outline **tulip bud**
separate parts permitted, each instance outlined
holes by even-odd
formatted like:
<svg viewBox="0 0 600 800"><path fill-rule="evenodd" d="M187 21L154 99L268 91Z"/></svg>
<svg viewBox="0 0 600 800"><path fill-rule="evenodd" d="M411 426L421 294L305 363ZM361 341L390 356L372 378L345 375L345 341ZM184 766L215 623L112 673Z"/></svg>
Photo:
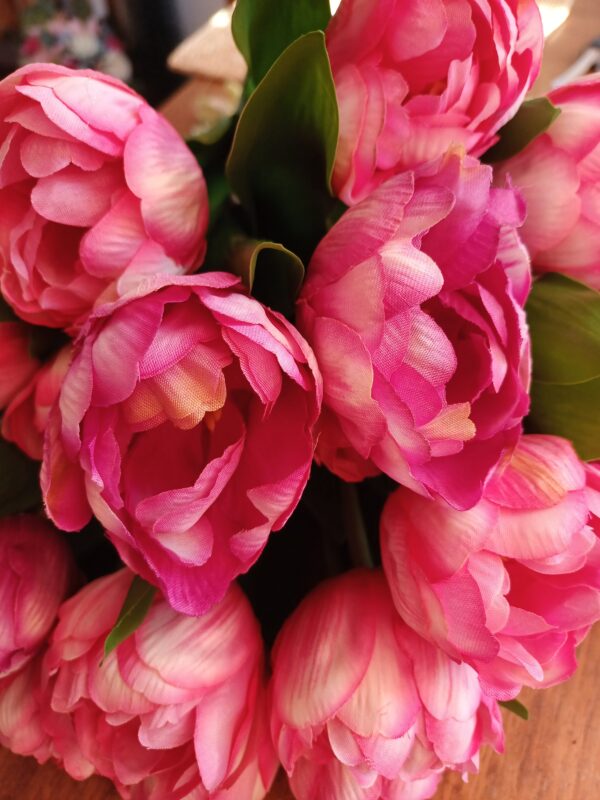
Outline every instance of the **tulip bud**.
<svg viewBox="0 0 600 800"><path fill-rule="evenodd" d="M479 746L490 743L499 751L502 747L502 726L497 704L483 695L474 669L458 664L410 630L396 614L383 574L359 569L323 583L305 599L285 625L276 642L273 654L271 733L280 758L290 778L291 787L298 800L321 800L395 798L418 799L432 797L445 766L462 772L477 771Z"/></svg>
<svg viewBox="0 0 600 800"><path fill-rule="evenodd" d="M381 520L381 542L384 567L398 613L414 630L455 658L475 667L487 692L501 699L513 698L523 686L548 687L568 678L576 669L575 648L600 615L600 539L598 535L598 473L592 466L584 468L569 442L555 436L524 435L511 458L501 465L486 488L483 500L470 510L459 513L445 504L399 490L388 500ZM590 485L586 489L586 468Z"/></svg>
<svg viewBox="0 0 600 800"><path fill-rule="evenodd" d="M63 539L49 523L33 515L21 515L0 519L0 678L16 671L35 655L44 642L54 624L59 606L67 594L73 575L73 567L69 551Z"/></svg>

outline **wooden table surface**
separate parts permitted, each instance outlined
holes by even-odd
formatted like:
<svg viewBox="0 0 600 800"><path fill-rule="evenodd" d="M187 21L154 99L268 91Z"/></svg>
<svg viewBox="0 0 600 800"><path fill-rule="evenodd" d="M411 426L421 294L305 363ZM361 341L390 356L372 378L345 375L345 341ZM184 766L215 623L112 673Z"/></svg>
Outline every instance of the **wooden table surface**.
<svg viewBox="0 0 600 800"><path fill-rule="evenodd" d="M570 682L543 692L524 691L520 697L531 713L527 723L505 711L506 753L502 758L488 749L483 752L480 773L465 785L457 774L448 774L436 796L436 800L596 800L600 794L600 627L598 625L579 650L581 668ZM18 757L0 748L0 800L115 800L118 796L110 782L98 777L78 784L51 763L39 767L34 760ZM600 0L575 0L573 12L567 23L552 36L547 44L545 62L536 87L537 93L546 91L553 76L563 71L592 39L600 34ZM190 112L191 104L202 88L202 81L190 81L163 110L184 134L191 123ZM291 796L281 775L268 800L288 800Z"/></svg>

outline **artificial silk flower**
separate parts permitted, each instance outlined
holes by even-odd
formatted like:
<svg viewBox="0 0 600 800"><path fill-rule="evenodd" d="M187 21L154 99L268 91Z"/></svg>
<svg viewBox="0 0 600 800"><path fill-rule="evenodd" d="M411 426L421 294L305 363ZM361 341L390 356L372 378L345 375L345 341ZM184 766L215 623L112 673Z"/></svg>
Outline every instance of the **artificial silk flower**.
<svg viewBox="0 0 600 800"><path fill-rule="evenodd" d="M43 439L50 411L59 394L61 386L72 357L72 347L70 343L61 349L36 371L21 390L13 397L2 418L2 438L14 443L32 459L41 460L43 452Z"/></svg>
<svg viewBox="0 0 600 800"><path fill-rule="evenodd" d="M597 468L582 465L569 442L552 436L526 435L489 482L482 501L469 511L459 513L441 501L432 501L400 489L387 502L381 519L381 542L384 567L397 610L409 626L454 658L468 663L477 670L487 692L502 699L513 698L524 685L539 688L551 686L570 677L576 668L575 648L600 616L600 482Z"/></svg>
<svg viewBox="0 0 600 800"><path fill-rule="evenodd" d="M173 611L163 598L157 597L140 627L104 659L103 644L117 617L133 577L127 569L92 582L62 606L59 621L44 660L43 678L46 682L42 719L51 743L51 753L76 780L97 773L112 779L123 797L150 800L190 798L202 800L263 800L273 779L277 764L269 736L265 702L263 646L259 626L246 599L237 585L232 585L223 600L202 617L192 618Z"/></svg>
<svg viewBox="0 0 600 800"><path fill-rule="evenodd" d="M477 771L480 746L490 744L500 751L503 746L502 724L497 703L482 692L476 672L466 664L458 664L407 627L396 614L383 574L374 571L356 570L323 583L304 600L281 630L272 653L271 726L273 740L297 800L419 800L433 796L445 767L465 772Z"/></svg>
<svg viewBox="0 0 600 800"><path fill-rule="evenodd" d="M535 0L343 0L327 29L327 42L340 112L340 131L333 178L335 192L350 206L362 199L387 178L440 156L450 147L459 145L478 157L496 141L496 132L514 115L539 72L543 43L543 33L539 11Z"/></svg>
<svg viewBox="0 0 600 800"><path fill-rule="evenodd" d="M272 530L282 528L298 502L309 475L315 444L315 425L321 405L321 381L311 350L291 324L247 295L234 276L217 272L189 277L150 278L124 299L96 310L83 332L48 425L42 471L42 484L48 512L62 530L80 530L94 512L124 560L133 570L160 587L174 608L187 614L202 614L223 597L232 579L249 568L259 556Z"/></svg>
<svg viewBox="0 0 600 800"><path fill-rule="evenodd" d="M470 157L454 151L417 172L407 172L384 183L366 199L346 212L319 244L313 256L297 306L297 324L315 352L323 378L325 399L316 458L345 480L355 481L382 471L413 490L443 498L458 508L468 508L479 500L486 480L505 451L516 445L528 406L529 340L523 307L530 285L530 262L516 232L525 215L520 196L511 189L491 188L492 170Z"/></svg>
<svg viewBox="0 0 600 800"><path fill-rule="evenodd" d="M23 515L5 517L0 520L0 678L12 674L33 658L44 644L55 622L58 609L71 587L74 576L74 569L70 553L63 538L48 522L34 515Z"/></svg>
<svg viewBox="0 0 600 800"><path fill-rule="evenodd" d="M41 671L42 654L40 653L13 673L0 678L0 745L9 749L14 753L25 756L34 756L40 764L49 759L52 753L51 741L42 721L44 704Z"/></svg>
<svg viewBox="0 0 600 800"><path fill-rule="evenodd" d="M114 78L89 70L78 71L52 64L34 64L23 67L0 82L0 283L5 299L22 319L45 326L71 328L81 323L102 294L120 294L141 273L184 273L198 266L204 256L209 204L203 175L195 159L176 131L136 93Z"/></svg>
<svg viewBox="0 0 600 800"><path fill-rule="evenodd" d="M534 270L538 272L559 272L600 290L600 204L598 199L600 179L600 75L594 75L552 91L547 97L562 111L546 132L536 138L517 155L496 167L497 180L503 183L507 175L523 194L527 204L527 217L520 233L530 253Z"/></svg>

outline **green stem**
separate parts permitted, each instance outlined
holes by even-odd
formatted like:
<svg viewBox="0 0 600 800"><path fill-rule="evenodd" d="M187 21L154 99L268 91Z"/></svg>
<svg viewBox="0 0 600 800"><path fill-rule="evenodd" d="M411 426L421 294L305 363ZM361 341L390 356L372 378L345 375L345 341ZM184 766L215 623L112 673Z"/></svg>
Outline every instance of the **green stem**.
<svg viewBox="0 0 600 800"><path fill-rule="evenodd" d="M355 484L343 482L341 485L342 507L343 520L352 561L354 565L370 568L374 566L369 546L367 534Z"/></svg>

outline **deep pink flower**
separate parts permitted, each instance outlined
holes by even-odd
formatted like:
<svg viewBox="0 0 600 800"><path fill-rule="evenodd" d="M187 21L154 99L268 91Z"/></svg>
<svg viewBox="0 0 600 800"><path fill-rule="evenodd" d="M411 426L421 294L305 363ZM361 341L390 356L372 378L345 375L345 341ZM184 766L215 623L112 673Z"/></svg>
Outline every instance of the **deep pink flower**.
<svg viewBox="0 0 600 800"><path fill-rule="evenodd" d="M586 472L569 443L557 437L530 435L523 437L510 460L499 468L487 487L482 501L469 511L459 513L440 501L431 501L399 489L389 500L382 515L381 540L384 566L397 610L409 626L454 657L474 666L488 692L502 698L514 697L523 686L546 687L567 679L576 669L575 647L600 615L600 537L590 526L590 507L600 512L598 471L589 477L596 485L586 488Z"/></svg>
<svg viewBox="0 0 600 800"><path fill-rule="evenodd" d="M474 669L458 664L410 630L397 616L383 574L359 569L324 583L306 598L285 625L276 642L273 654L271 732L278 754L290 778L291 787L297 800L380 800L418 800L432 796L445 767L467 772L476 772L480 746L491 743L498 751L503 747L502 723L496 702L483 695Z"/></svg>
<svg viewBox="0 0 600 800"><path fill-rule="evenodd" d="M50 411L57 399L72 356L72 347L68 344L39 369L17 395L14 396L2 418L2 437L18 445L30 458L41 460L43 452L43 439Z"/></svg>
<svg viewBox="0 0 600 800"><path fill-rule="evenodd" d="M19 316L31 322L54 327L71 327L83 319L103 292L122 293L131 277L142 273L183 273L197 266L204 254L208 212L206 186L197 162L174 129L139 96L118 80L93 71L76 71L52 64L34 64L21 68L0 83L0 273L2 293Z"/></svg>
<svg viewBox="0 0 600 800"><path fill-rule="evenodd" d="M185 613L203 613L224 595L231 580L254 564L272 531L282 527L297 504L307 480L314 450L314 427L320 409L321 387L312 352L289 322L247 296L236 278L224 273L150 279L125 299L97 311L84 331L47 429L42 480L48 512L63 530L79 530L94 511L127 564L163 590L173 607Z"/></svg>
<svg viewBox="0 0 600 800"><path fill-rule="evenodd" d="M544 34L535 0L343 0L327 31L327 42L340 110L340 131L334 174L334 190L349 206L361 200L385 179L438 157L456 144L479 156L496 140L495 132L513 116L539 72Z"/></svg>
<svg viewBox="0 0 600 800"><path fill-rule="evenodd" d="M0 410L4 408L29 380L33 376L40 365L39 361L30 353L30 340L26 324L16 321L0 321Z"/></svg>
<svg viewBox="0 0 600 800"><path fill-rule="evenodd" d="M496 171L498 180L503 182L507 173L524 196L527 204L527 217L520 233L530 252L533 268L539 272L559 272L600 290L600 202L598 197L600 180L600 75L595 75L552 91L548 97L562 112L545 133L539 136L520 153L499 166Z"/></svg>
<svg viewBox="0 0 600 800"><path fill-rule="evenodd" d="M223 600L200 618L175 613L162 598L156 598L142 625L103 660L104 639L114 624L133 576L127 569L89 584L61 607L59 622L44 661L48 709L42 717L51 741L52 754L76 780L97 772L113 780L123 797L152 800L191 798L199 800L263 800L278 766L269 736L265 702L263 648L259 627L247 600L236 585L232 585Z"/></svg>
<svg viewBox="0 0 600 800"><path fill-rule="evenodd" d="M516 443L528 404L529 342L522 306L529 290L529 263L516 231L524 213L518 196L510 189L491 189L491 170L472 158L451 153L418 172L399 175L379 187L371 196L345 213L316 248L298 304L298 326L315 351L324 382L324 404L317 458L345 480L357 480L381 470L414 490L442 496L458 508L469 507L479 500L487 476L505 451Z"/></svg>
<svg viewBox="0 0 600 800"><path fill-rule="evenodd" d="M73 578L73 567L68 548L64 541L48 522L33 515L19 515L0 519L0 678L16 671L32 658L44 643L55 621L59 606L66 596Z"/></svg>

